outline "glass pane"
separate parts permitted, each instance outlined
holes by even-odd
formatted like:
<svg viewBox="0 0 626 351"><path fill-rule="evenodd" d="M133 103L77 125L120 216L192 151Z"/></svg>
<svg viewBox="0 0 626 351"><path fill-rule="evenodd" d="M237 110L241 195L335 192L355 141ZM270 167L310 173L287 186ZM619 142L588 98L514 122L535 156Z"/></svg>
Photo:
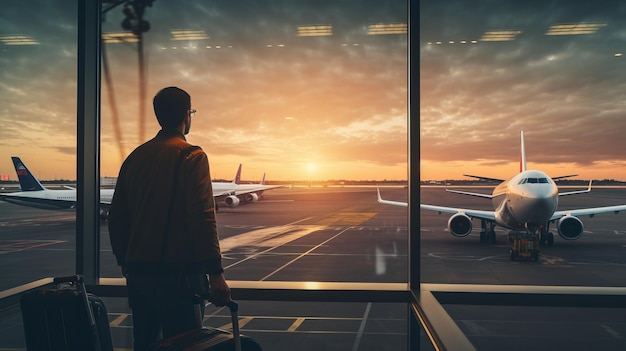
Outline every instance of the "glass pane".
<svg viewBox="0 0 626 351"><path fill-rule="evenodd" d="M625 80L623 38L626 9L621 2L610 1L594 4L566 1L537 2L504 1L463 2L457 1L420 1L420 103L422 204L438 206L421 210L422 260L422 282L444 283L625 286L624 230L625 214L612 215L616 209L626 210L623 185L625 180L623 151L626 145L622 136L626 121L623 116ZM586 190L591 179L595 185L590 193L570 194ZM521 237L508 235L519 231L531 234ZM562 210L585 209L566 215ZM605 211L596 208L615 206ZM447 222L453 230L444 229Z"/></svg>
<svg viewBox="0 0 626 351"><path fill-rule="evenodd" d="M278 1L245 1L241 2L203 1L157 2L145 9L144 20L149 22L149 30L142 33L142 41L130 33L121 7L108 11L103 27L104 34L101 173L114 181L124 158L138 145L152 138L160 128L153 114L152 98L160 89L174 84L190 93L195 114L187 140L202 147L208 155L215 189L229 184L240 174L239 191L262 183L284 187L230 198L219 197L217 218L227 280L407 282L407 209L382 206L376 202L376 186L393 186L390 194L406 198L407 164L407 2L398 0L358 2ZM102 277L122 277L110 249L107 228L102 226Z"/></svg>
<svg viewBox="0 0 626 351"><path fill-rule="evenodd" d="M294 349L305 351L326 350L407 350L407 306L403 304L291 302L244 301L239 303L239 325L242 334L253 338L266 350L280 350L289 344ZM108 313L113 346L116 350L131 349L133 345L132 326L132 317L125 298L102 298ZM24 334L21 317L18 312L11 320L0 320L3 330L10 331L0 343L7 349L25 349ZM231 317L228 309L208 305L205 310L203 326L208 327L215 327L225 330L232 330ZM428 346L423 350L432 350L426 337L424 345Z"/></svg>
<svg viewBox="0 0 626 351"><path fill-rule="evenodd" d="M75 270L75 212L72 208L75 200L76 163L76 25L76 1L3 1L0 28L0 152L1 195L6 196L0 205L0 291L14 287L46 277L73 274Z"/></svg>

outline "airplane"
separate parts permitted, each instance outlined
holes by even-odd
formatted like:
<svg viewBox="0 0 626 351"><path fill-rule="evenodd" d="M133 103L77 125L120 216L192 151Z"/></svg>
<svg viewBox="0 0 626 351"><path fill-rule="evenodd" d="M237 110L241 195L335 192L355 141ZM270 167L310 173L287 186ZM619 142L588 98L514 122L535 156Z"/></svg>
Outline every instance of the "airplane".
<svg viewBox="0 0 626 351"><path fill-rule="evenodd" d="M11 156L19 180L21 191L19 192L0 194L0 199L10 203L26 206L44 209L71 209L75 208L76 202L76 188L66 187L68 189L54 190L44 187L19 157ZM229 207L236 207L242 202L253 202L257 201L261 198L263 191L283 186L282 185L270 186L264 184L265 175L260 183L256 184L240 184L241 165L240 164L233 182L213 182L214 196L216 200L222 200ZM100 207L101 211L100 216L102 220L106 219L113 195L115 189L100 189Z"/></svg>
<svg viewBox="0 0 626 351"><path fill-rule="evenodd" d="M578 216L599 214L612 212L616 214L622 211L626 211L626 205L621 205L556 211L559 197L590 192L592 182L590 181L587 189L568 192L559 192L554 180L575 176L570 175L551 178L545 173L539 170L527 170L524 137L524 131L521 131L521 149L520 172L508 180L468 175L483 180L495 180L501 182L490 194L477 193L447 189L445 191L461 194L491 199L495 211L490 211L420 204L420 209L452 214L448 222L448 229L454 237L464 237L470 234L472 230L472 219L481 219L481 226L480 241L495 244L496 239L495 230L496 224L511 231L524 232L539 236L540 243L552 245L554 241L554 234L548 230L551 223L555 224L561 238L567 240L577 240L583 235L584 226ZM378 189L378 203L399 206L407 206L406 202L389 201L382 198Z"/></svg>
<svg viewBox="0 0 626 351"><path fill-rule="evenodd" d="M44 209L70 209L75 208L76 198L76 188L66 187L68 189L56 190L45 188L26 166L19 157L13 156L11 157L19 180L21 191L12 193L0 194L0 199L10 203ZM114 189L101 189L100 194L101 217L110 205Z"/></svg>
<svg viewBox="0 0 626 351"><path fill-rule="evenodd" d="M253 184L241 184L241 172L242 166L240 163L234 178L232 182L212 182L213 187L214 197L223 201L224 204L229 207L236 207L242 203L255 202L262 198L264 191L286 186L284 185L266 185L265 182L265 173L264 173L260 182Z"/></svg>

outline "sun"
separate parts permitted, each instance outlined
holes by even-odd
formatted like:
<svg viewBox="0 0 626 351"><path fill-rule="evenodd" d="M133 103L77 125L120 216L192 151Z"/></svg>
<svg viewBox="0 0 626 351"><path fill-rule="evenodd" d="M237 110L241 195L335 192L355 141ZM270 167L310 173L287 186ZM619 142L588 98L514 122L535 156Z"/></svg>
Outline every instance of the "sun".
<svg viewBox="0 0 626 351"><path fill-rule="evenodd" d="M311 162L307 164L307 168L309 172L314 172L317 168L316 164Z"/></svg>

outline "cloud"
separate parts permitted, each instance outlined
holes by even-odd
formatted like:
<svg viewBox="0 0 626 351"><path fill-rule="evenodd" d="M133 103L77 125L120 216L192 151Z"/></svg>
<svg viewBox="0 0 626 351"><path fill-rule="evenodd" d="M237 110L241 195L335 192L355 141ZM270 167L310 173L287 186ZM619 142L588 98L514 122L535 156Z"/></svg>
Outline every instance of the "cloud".
<svg viewBox="0 0 626 351"><path fill-rule="evenodd" d="M623 59L614 56L624 38L623 16L626 8L618 2L609 2L604 7L556 1L526 3L512 2L497 3L483 2L484 6L475 7L466 2L429 3L421 12L421 22L420 74L421 156L432 162L478 162L496 167L516 159L519 149L519 131L526 130L528 159L547 166L558 163L568 163L582 167L592 167L599 162L620 165L626 143L620 135L626 130L626 105L624 97L626 83ZM546 36L545 32L551 24L587 22L606 23L593 35ZM516 29L522 32L515 40L508 42L483 42L460 44L459 39L478 39L486 30ZM626 179L625 171L617 168L611 172Z"/></svg>
<svg viewBox="0 0 626 351"><path fill-rule="evenodd" d="M106 44L102 82L101 162L103 174L115 175L125 155L138 145L155 135L159 128L153 116L151 101L155 93L165 86L176 85L188 91L197 110L188 139L206 149L215 165L213 174L230 177L238 162L251 172L260 170L296 178L312 176L301 172L302 165L314 160L319 163L316 177L365 178L402 174L406 166L407 80L406 35L367 36L367 26L373 23L406 21L406 1L310 2L273 1L217 2L195 1L176 2L162 1L146 9L146 17L152 28L143 36L145 81L139 79L138 45L132 43ZM72 178L75 166L76 124L76 35L77 25L75 3L49 4L45 0L28 3L39 11L24 11L19 2L4 4L0 33L20 33L34 37L41 45L25 47L5 47L0 59L0 124L0 169L12 169L7 154L24 154L29 163L45 169L44 173ZM297 37L298 25L333 25L333 35L328 37ZM203 30L210 39L191 41L172 41L171 29ZM104 33L121 31L122 7L106 12L103 24ZM145 83L145 96L139 96L141 85Z"/></svg>

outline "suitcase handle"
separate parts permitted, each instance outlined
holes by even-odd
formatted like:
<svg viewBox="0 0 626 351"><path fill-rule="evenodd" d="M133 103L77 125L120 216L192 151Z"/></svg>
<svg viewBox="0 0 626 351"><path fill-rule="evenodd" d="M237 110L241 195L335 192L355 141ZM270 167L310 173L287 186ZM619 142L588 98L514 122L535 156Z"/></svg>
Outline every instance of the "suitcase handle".
<svg viewBox="0 0 626 351"><path fill-rule="evenodd" d="M241 338L239 326L238 313L238 304L234 301L230 300L227 305L231 312L231 318L233 330L233 334L235 346L235 351L241 351Z"/></svg>
<svg viewBox="0 0 626 351"><path fill-rule="evenodd" d="M238 304L234 301L232 300L227 303L227 307L231 310L232 313L237 313L238 311Z"/></svg>

